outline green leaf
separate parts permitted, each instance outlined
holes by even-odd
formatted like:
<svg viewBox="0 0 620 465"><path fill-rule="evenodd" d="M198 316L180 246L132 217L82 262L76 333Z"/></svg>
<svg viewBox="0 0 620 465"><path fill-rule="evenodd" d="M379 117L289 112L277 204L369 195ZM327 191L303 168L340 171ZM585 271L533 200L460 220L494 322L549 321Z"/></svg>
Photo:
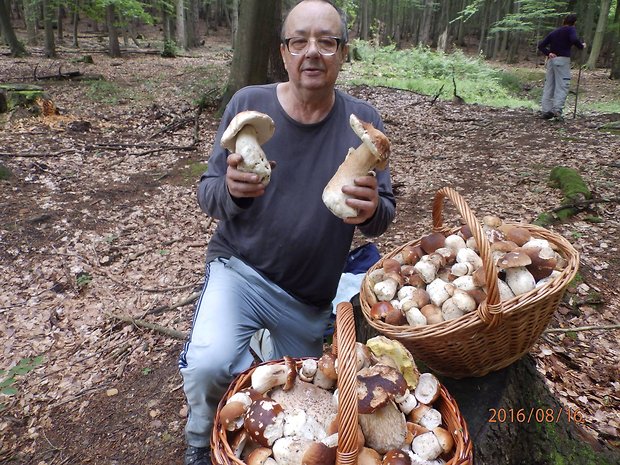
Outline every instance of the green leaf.
<svg viewBox="0 0 620 465"><path fill-rule="evenodd" d="M17 394L18 392L16 388L12 387L8 387L1 389L0 392L1 393L8 396L12 396Z"/></svg>
<svg viewBox="0 0 620 465"><path fill-rule="evenodd" d="M0 383L0 389L10 386L16 382L16 380L12 377L10 377L5 379L1 382Z"/></svg>

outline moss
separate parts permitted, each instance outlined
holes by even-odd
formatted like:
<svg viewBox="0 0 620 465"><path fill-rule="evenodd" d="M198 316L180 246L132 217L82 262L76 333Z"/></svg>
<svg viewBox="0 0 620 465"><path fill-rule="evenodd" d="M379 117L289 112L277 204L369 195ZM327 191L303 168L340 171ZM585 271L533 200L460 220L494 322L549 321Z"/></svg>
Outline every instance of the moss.
<svg viewBox="0 0 620 465"><path fill-rule="evenodd" d="M538 216L533 222L533 224L543 227L547 226L553 223L555 220L552 214L550 213L546 213L546 212L538 215Z"/></svg>
<svg viewBox="0 0 620 465"><path fill-rule="evenodd" d="M187 176L188 178L195 179L199 179L201 176L207 169L208 163L195 162L189 165L188 164Z"/></svg>
<svg viewBox="0 0 620 465"><path fill-rule="evenodd" d="M5 166L2 164L0 164L0 180L7 180L11 178L12 174L10 170Z"/></svg>
<svg viewBox="0 0 620 465"><path fill-rule="evenodd" d="M584 199L590 199L592 195L580 174L575 169L561 166L557 166L551 170L550 177L550 184L554 187L560 188L564 195L565 200L564 203L572 203L572 202Z"/></svg>
<svg viewBox="0 0 620 465"><path fill-rule="evenodd" d="M600 217L592 215L589 215L585 217L584 220L591 223L602 223L605 221Z"/></svg>

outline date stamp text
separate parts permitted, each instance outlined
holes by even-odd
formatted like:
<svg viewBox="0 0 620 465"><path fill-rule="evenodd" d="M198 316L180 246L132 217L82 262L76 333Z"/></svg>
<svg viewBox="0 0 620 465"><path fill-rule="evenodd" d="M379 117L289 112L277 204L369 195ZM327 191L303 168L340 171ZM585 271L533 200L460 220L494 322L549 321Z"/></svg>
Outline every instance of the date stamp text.
<svg viewBox="0 0 620 465"><path fill-rule="evenodd" d="M570 423L571 422L582 424L585 422L584 415L579 409L563 408L550 408L533 407L520 409L506 408L489 408L490 416L488 423L558 423L563 417Z"/></svg>

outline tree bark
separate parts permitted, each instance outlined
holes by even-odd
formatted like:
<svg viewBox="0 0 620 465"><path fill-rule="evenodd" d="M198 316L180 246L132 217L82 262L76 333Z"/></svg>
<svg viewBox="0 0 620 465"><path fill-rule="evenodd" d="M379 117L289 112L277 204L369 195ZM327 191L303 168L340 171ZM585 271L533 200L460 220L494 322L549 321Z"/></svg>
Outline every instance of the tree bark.
<svg viewBox="0 0 620 465"><path fill-rule="evenodd" d="M269 60L267 78L267 82L282 82L287 80L288 76L281 57L280 51L282 20L282 0L275 0L275 6L273 12L273 26L269 41L270 45L268 46L269 52Z"/></svg>
<svg viewBox="0 0 620 465"><path fill-rule="evenodd" d="M220 109L222 111L234 93L245 86L255 84L263 84L267 82L267 74L270 50L264 44L264 38L269 37L273 30L274 17L273 12L276 6L276 0L245 0L240 4L239 27L237 38L237 45L235 49L229 78Z"/></svg>
<svg viewBox="0 0 620 465"><path fill-rule="evenodd" d="M4 0L0 0L0 31L10 48L12 56L17 57L24 56L28 54L22 43L18 40L11 23L10 19L9 10Z"/></svg>
<svg viewBox="0 0 620 465"><path fill-rule="evenodd" d="M76 0L74 7L73 15L72 46L78 49L79 45L79 40L78 36L79 30L79 2L80 1Z"/></svg>
<svg viewBox="0 0 620 465"><path fill-rule="evenodd" d="M24 1L23 5L24 11L24 20L26 25L27 35L27 44L34 46L38 45L36 13L36 9L32 3L28 1Z"/></svg>
<svg viewBox="0 0 620 465"><path fill-rule="evenodd" d="M617 29L615 35L615 39L614 56L611 68L610 78L616 80L620 79L620 0L617 0L616 5L616 13L615 18Z"/></svg>
<svg viewBox="0 0 620 465"><path fill-rule="evenodd" d="M56 51L55 46L54 33L52 23L51 9L49 4L49 0L42 0L43 17L44 25L44 35L45 39L44 44L44 52L46 57L51 58L56 57Z"/></svg>
<svg viewBox="0 0 620 465"><path fill-rule="evenodd" d="M591 51L586 66L589 69L594 69L599 55L604 38L605 30L610 9L611 0L601 0L601 4L600 11L595 34L592 42Z"/></svg>
<svg viewBox="0 0 620 465"><path fill-rule="evenodd" d="M64 6L60 5L57 8L57 43L59 44L63 44L64 38L63 20L65 12L63 7Z"/></svg>
<svg viewBox="0 0 620 465"><path fill-rule="evenodd" d="M176 42L178 47L182 49L187 50L188 48L186 26L185 4L184 0L176 0Z"/></svg>
<svg viewBox="0 0 620 465"><path fill-rule="evenodd" d="M115 24L115 9L114 4L109 4L106 8L106 21L108 30L109 46L109 52L110 56L116 58L121 57L120 45L118 38L118 32L117 28Z"/></svg>

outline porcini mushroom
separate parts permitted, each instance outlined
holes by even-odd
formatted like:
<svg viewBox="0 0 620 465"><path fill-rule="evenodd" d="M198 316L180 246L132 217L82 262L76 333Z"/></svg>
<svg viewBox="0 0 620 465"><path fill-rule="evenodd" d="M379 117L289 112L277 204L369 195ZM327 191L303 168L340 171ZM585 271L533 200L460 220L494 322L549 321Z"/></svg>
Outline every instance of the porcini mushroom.
<svg viewBox="0 0 620 465"><path fill-rule="evenodd" d="M223 147L242 156L243 160L236 168L241 171L253 173L259 176L260 182L266 185L270 182L271 167L261 146L263 144L271 138L275 130L275 126L273 120L267 115L263 113L255 111L244 111L237 114L232 120L223 134L220 142Z"/></svg>
<svg viewBox="0 0 620 465"><path fill-rule="evenodd" d="M342 192L342 187L346 185L354 185L354 179L363 176L367 176L369 172L376 168L382 170L386 168L390 150L389 139L379 130L374 128L372 124L362 121L352 114L350 118L350 125L354 131L362 140L362 144L356 149L350 148L349 152L335 174L324 189L322 196L322 200L332 213L341 219L358 216L358 211L346 204L346 199L350 197Z"/></svg>

